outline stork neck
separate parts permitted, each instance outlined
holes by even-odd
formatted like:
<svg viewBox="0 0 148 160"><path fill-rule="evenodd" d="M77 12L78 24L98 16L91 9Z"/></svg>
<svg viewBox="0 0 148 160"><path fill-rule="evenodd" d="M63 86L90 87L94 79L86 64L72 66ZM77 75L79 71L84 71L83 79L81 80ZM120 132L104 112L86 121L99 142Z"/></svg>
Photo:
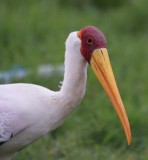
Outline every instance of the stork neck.
<svg viewBox="0 0 148 160"><path fill-rule="evenodd" d="M73 60L75 59L71 60L69 58L65 57L65 70L63 83L61 88L60 93L62 97L64 105L69 107L73 108L78 105L81 101L84 95L85 91L87 76L87 71L86 73L87 67L86 61L82 58L80 56L80 59L75 61Z"/></svg>

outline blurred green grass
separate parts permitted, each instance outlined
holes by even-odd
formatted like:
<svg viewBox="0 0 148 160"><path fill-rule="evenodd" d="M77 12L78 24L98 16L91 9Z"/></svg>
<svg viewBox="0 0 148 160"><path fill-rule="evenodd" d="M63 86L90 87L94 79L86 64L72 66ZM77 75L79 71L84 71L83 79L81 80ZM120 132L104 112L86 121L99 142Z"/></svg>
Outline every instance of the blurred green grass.
<svg viewBox="0 0 148 160"><path fill-rule="evenodd" d="M148 160L148 108L147 110L148 102L148 86L147 82L148 76L147 72L148 64L148 48L147 50L148 34L148 10L147 12L148 1L144 0L127 1L124 5L104 9L98 8L88 3L85 6L85 1L80 1L83 7L79 7L68 5L64 6L56 0L55 1L39 0L26 1L10 0L8 1L0 0L0 57L0 70L8 69L16 64L20 64L24 66L28 69L35 69L38 65L46 63L56 64L63 63L64 59L64 43L69 33L88 25L93 25L100 28L106 36L108 43L108 50L119 88L128 114L132 129L133 139L131 146L127 146L123 131L115 113L109 101L102 88L95 77L90 68L88 68L88 80L86 94L79 108L66 120L62 126L15 155L14 160L23 160L30 159L35 160L39 159L46 160L46 159L71 160L75 159L80 160L84 159L88 160L107 159L114 160L118 159L135 160ZM38 77L36 73L24 79L23 82L40 84L54 90L58 90L58 83L64 78L57 75L54 75L48 79Z"/></svg>

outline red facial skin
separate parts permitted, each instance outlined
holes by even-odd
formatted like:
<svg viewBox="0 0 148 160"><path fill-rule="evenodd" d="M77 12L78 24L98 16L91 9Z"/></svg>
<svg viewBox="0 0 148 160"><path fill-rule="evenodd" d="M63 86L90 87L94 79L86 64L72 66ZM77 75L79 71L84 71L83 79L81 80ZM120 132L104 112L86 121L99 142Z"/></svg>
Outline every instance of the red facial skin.
<svg viewBox="0 0 148 160"><path fill-rule="evenodd" d="M102 48L106 48L106 39L103 33L97 28L92 26L87 26L89 27L86 27L82 29L78 32L78 36L81 40L81 48L80 50L82 55L86 60L90 65L90 63L91 55L95 49Z"/></svg>

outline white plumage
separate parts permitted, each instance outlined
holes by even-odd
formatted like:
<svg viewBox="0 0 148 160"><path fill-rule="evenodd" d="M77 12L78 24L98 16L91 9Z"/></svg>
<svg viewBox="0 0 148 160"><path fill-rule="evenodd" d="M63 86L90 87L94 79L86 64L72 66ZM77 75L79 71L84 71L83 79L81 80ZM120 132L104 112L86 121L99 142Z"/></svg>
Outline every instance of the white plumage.
<svg viewBox="0 0 148 160"><path fill-rule="evenodd" d="M48 89L41 86L30 84L14 84L0 85L0 143L3 145L0 145L0 159L10 157L14 153L33 141L46 134L60 125L68 114L73 111L75 107L80 103L83 97L85 92L86 78L86 70L87 66L86 62L80 53L80 40L77 35L77 32L72 32L69 36L66 42L65 65L65 71L63 84L60 91L54 92Z"/></svg>
<svg viewBox="0 0 148 160"><path fill-rule="evenodd" d="M23 148L37 139L42 136L46 134L59 126L63 121L75 108L81 101L84 96L87 76L87 62L88 62L105 90L111 101L124 129L128 144L132 143L131 142L131 132L129 123L123 103L119 93L112 69L110 63L108 53L106 47L106 41L105 37L101 31L94 27L89 26L82 29L78 32L74 32L69 35L66 42L65 64L65 68L64 79L60 91L56 91L54 92L48 89L38 85L28 84L18 83L20 84L14 84L0 85L0 160L6 160L10 159L13 154L17 151Z"/></svg>

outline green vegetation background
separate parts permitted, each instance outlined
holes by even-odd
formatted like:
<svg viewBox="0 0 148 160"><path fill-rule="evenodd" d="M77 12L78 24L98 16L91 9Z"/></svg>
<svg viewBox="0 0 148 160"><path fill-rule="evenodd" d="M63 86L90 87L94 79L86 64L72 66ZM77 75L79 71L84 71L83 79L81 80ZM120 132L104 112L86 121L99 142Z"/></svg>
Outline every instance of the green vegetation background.
<svg viewBox="0 0 148 160"><path fill-rule="evenodd" d="M39 77L36 72L36 68L41 64L56 64L63 63L64 59L64 43L69 33L88 25L93 25L101 29L106 36L108 44L108 49L113 68L122 97L131 125L133 140L131 146L127 146L126 140L118 119L107 97L90 68L88 70L88 80L86 94L79 108L67 118L63 125L51 133L37 141L25 149L15 155L14 160L48 160L118 160L148 160L148 68L148 12L147 8L148 4L148 0L116 0L112 1L94 0L77 0L73 1L63 0L24 0L0 0L0 70L6 70L19 63L28 69L34 70L34 74L23 79L23 82L40 84L53 90L58 90L58 83L64 78L56 74L49 78ZM17 79L13 82L19 82Z"/></svg>

